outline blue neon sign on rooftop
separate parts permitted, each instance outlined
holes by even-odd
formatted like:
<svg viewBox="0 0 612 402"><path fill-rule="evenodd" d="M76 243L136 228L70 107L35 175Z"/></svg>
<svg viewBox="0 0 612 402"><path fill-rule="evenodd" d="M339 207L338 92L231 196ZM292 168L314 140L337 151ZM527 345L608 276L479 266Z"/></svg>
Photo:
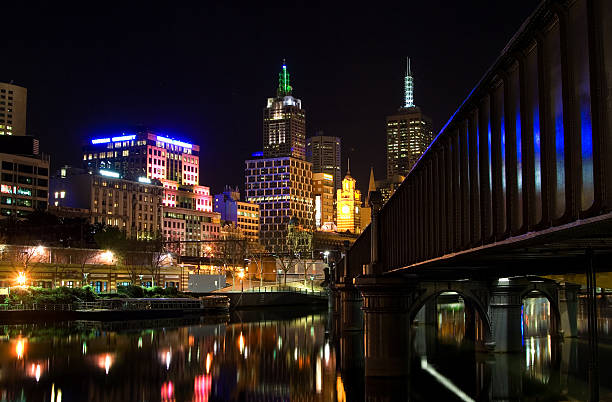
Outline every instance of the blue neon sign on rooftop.
<svg viewBox="0 0 612 402"><path fill-rule="evenodd" d="M93 139L91 141L92 144L101 144L113 142L117 142L134 140L136 137L136 135L121 135L123 136L109 137Z"/></svg>
<svg viewBox="0 0 612 402"><path fill-rule="evenodd" d="M95 145L99 144L103 144L135 140L137 135L125 135L124 133L120 136L110 137L96 138L91 140L91 143ZM169 138L164 136L156 135L156 141L181 147L188 149L193 149L193 144L182 141Z"/></svg>

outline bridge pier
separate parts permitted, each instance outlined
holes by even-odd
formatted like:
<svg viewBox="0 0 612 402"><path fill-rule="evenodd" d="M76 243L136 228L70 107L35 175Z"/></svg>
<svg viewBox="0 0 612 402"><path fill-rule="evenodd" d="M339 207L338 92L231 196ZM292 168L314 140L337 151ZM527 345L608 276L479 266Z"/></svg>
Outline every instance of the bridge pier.
<svg viewBox="0 0 612 402"><path fill-rule="evenodd" d="M578 336L577 317L578 319L578 293L580 289L580 285L568 283L566 283L559 288L559 307L561 319L561 331L564 337L569 337L573 338Z"/></svg>
<svg viewBox="0 0 612 402"><path fill-rule="evenodd" d="M497 352L520 352L522 349L522 299L521 292L524 288L515 284L513 280L507 280L500 279L497 283L491 286L490 295L489 312L492 330L492 341L486 346Z"/></svg>
<svg viewBox="0 0 612 402"><path fill-rule="evenodd" d="M412 336L409 309L413 302L415 289L400 279L396 278L377 276L362 276L355 280L357 288L363 293L363 300L365 347L365 377L400 377L407 376L410 371L410 355L412 348Z"/></svg>

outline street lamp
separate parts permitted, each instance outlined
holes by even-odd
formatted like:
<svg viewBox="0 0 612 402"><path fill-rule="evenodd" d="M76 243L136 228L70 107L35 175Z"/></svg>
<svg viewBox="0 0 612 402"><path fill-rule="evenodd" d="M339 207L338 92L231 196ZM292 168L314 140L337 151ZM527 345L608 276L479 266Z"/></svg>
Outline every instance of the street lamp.
<svg viewBox="0 0 612 402"><path fill-rule="evenodd" d="M26 287L27 277L25 273L26 272L19 272L16 279L16 282L18 286L24 288Z"/></svg>
<svg viewBox="0 0 612 402"><path fill-rule="evenodd" d="M244 283L243 279L245 275L244 271L240 271L239 273L238 271L238 277L240 278L241 282L241 292L244 292Z"/></svg>
<svg viewBox="0 0 612 402"><path fill-rule="evenodd" d="M311 283L311 291L314 292L314 284L313 286L315 276L314 275L310 275Z"/></svg>

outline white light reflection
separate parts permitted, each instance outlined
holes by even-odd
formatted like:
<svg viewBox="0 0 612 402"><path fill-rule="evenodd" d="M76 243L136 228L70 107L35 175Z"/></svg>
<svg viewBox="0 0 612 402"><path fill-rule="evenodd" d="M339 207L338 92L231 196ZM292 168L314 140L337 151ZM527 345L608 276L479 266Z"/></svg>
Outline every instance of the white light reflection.
<svg viewBox="0 0 612 402"><path fill-rule="evenodd" d="M170 351L167 351L165 355L165 357L166 369L169 370L169 368L171 360L171 356Z"/></svg>
<svg viewBox="0 0 612 402"><path fill-rule="evenodd" d="M421 368L426 371L433 376L433 377L450 391L452 392L460 399L467 402L476 402L471 398L455 385L447 378L438 372L432 367L428 365L427 358L422 356L421 361Z"/></svg>
<svg viewBox="0 0 612 402"><path fill-rule="evenodd" d="M317 357L316 364L316 393L321 393L322 391L322 365L320 357Z"/></svg>
<svg viewBox="0 0 612 402"><path fill-rule="evenodd" d="M324 354L325 364L327 365L329 362L330 354L330 350L329 343L326 342L324 348Z"/></svg>

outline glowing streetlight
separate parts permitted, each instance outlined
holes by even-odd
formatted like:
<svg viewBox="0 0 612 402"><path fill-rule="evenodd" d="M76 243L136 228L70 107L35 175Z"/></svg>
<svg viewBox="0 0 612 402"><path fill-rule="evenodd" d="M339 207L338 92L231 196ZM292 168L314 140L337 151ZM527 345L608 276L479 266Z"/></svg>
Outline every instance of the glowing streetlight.
<svg viewBox="0 0 612 402"><path fill-rule="evenodd" d="M25 273L26 272L19 272L16 279L16 282L19 287L26 287L27 277Z"/></svg>
<svg viewBox="0 0 612 402"><path fill-rule="evenodd" d="M238 274L239 279L240 277L241 285L241 290L243 293L244 289L244 282L243 280L245 275L244 271L239 271Z"/></svg>
<svg viewBox="0 0 612 402"><path fill-rule="evenodd" d="M114 256L112 252L113 251L107 250L100 254L100 259L104 262L108 263L112 263L113 261Z"/></svg>
<svg viewBox="0 0 612 402"><path fill-rule="evenodd" d="M39 245L40 246L36 246L38 247L33 248L33 255L36 256L40 256L44 254L45 253L45 249L44 247Z"/></svg>

